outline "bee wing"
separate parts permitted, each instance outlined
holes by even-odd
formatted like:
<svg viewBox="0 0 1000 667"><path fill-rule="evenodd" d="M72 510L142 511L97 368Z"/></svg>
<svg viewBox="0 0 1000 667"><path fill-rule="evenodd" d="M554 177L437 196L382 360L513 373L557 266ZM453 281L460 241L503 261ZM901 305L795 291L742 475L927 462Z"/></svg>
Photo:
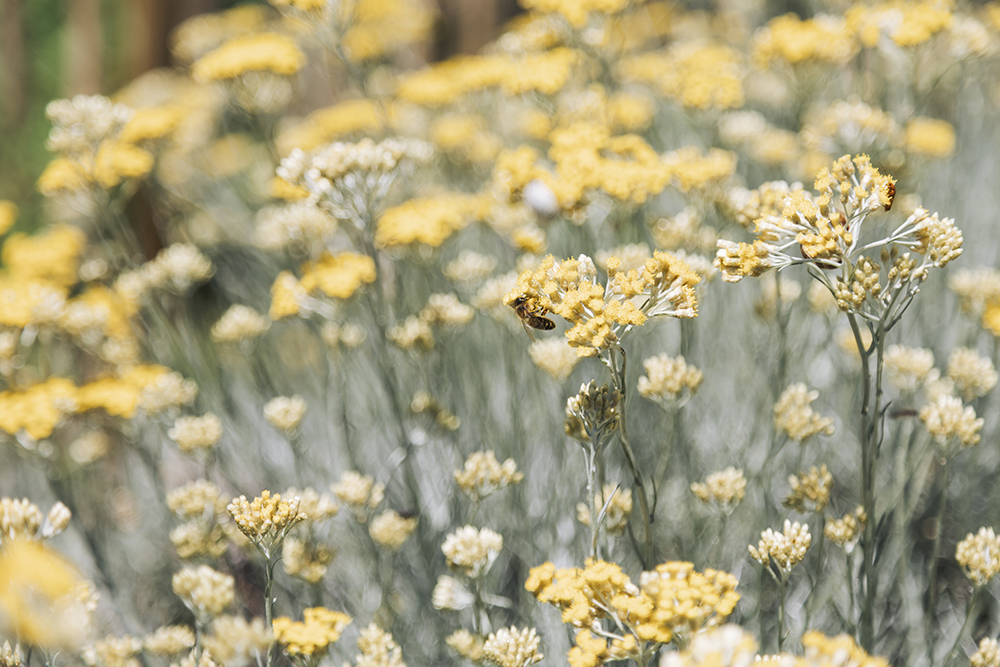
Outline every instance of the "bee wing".
<svg viewBox="0 0 1000 667"><path fill-rule="evenodd" d="M532 342L537 342L531 330L525 321L522 318L520 321L525 331L528 335Z"/></svg>

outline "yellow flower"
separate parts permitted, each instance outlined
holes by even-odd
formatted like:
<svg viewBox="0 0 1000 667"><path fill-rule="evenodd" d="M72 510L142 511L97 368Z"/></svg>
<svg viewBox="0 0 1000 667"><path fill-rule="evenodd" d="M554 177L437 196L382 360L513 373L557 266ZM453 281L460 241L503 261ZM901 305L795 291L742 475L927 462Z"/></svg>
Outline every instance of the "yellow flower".
<svg viewBox="0 0 1000 667"><path fill-rule="evenodd" d="M588 15L592 12L610 15L621 12L633 4L633 0L522 0L522 5L530 11L535 11L542 14L557 13L563 17L573 28L583 28L587 21Z"/></svg>
<svg viewBox="0 0 1000 667"><path fill-rule="evenodd" d="M852 638L846 634L831 638L817 631L808 631L803 635L802 640L804 654L807 664L848 664L860 667L889 667L889 662L884 658L870 656L856 644Z"/></svg>
<svg viewBox="0 0 1000 667"><path fill-rule="evenodd" d="M772 20L756 32L752 41L752 57L755 65L760 68L766 68L775 62L785 62L793 65L813 61L840 66L852 59L858 50L858 46L850 29L842 18L823 15L819 15L811 19L803 20L794 14L790 13Z"/></svg>
<svg viewBox="0 0 1000 667"><path fill-rule="evenodd" d="M376 269L374 261L368 256L355 253L345 252L335 256L327 253L315 262L308 262L302 265L303 275L301 286L309 293L314 293L318 290L331 297L345 299L351 297L362 285L374 282L376 278Z"/></svg>
<svg viewBox="0 0 1000 667"><path fill-rule="evenodd" d="M414 244L422 244L432 247L438 247L454 232L463 228L475 217L479 215L482 204L481 198L475 195L457 194L447 194L437 196L413 199L385 211L378 221L375 234L375 245L382 248Z"/></svg>
<svg viewBox="0 0 1000 667"><path fill-rule="evenodd" d="M75 396L81 412L91 409L103 408L110 415L131 419L134 415L144 390L155 385L160 378L170 373L168 368L157 365L143 365L134 368L120 377L109 377L100 379L81 386L76 392Z"/></svg>
<svg viewBox="0 0 1000 667"><path fill-rule="evenodd" d="M397 50L400 46L428 38L433 25L434 14L424 4L410 0L359 0L353 6L352 25L343 38L343 46L349 59L354 62L361 62L375 59Z"/></svg>
<svg viewBox="0 0 1000 667"><path fill-rule="evenodd" d="M279 33L261 33L251 35L235 37L216 49L198 59L191 68L192 78L203 82L232 79L250 71L269 71L282 75L293 75L305 65L306 58L293 39Z"/></svg>
<svg viewBox="0 0 1000 667"><path fill-rule="evenodd" d="M30 236L23 234L13 234L7 240L0 256L10 275L19 281L48 282L67 288L77 283L79 259L86 245L86 236L79 228L61 223L41 234Z"/></svg>
<svg viewBox="0 0 1000 667"><path fill-rule="evenodd" d="M452 103L468 93L499 86L510 96L536 91L549 96L559 92L567 83L573 65L580 60L577 51L565 48L557 48L550 51L532 54L517 58L504 55L460 56L408 75L401 80L397 94L398 98L424 106L435 107Z"/></svg>
<svg viewBox="0 0 1000 667"><path fill-rule="evenodd" d="M5 234L13 225L16 221L18 216L18 209L17 205L10 201L6 200L0 200L0 235Z"/></svg>
<svg viewBox="0 0 1000 667"><path fill-rule="evenodd" d="M718 625L732 613L740 596L734 592L738 582L731 574L713 570L698 572L688 562L666 562L643 574L640 588L635 586L616 564L588 559L586 568L555 569L550 562L532 569L525 587L541 602L552 604L561 609L563 622L583 629L576 637L576 646L568 653L571 664L600 664L605 657L638 657L638 642L668 643L678 636L684 643L701 629ZM602 619L609 617L626 630L624 640L615 640L609 646L606 639L593 637L588 630Z"/></svg>
<svg viewBox="0 0 1000 667"><path fill-rule="evenodd" d="M86 623L83 610L70 599L78 580L78 575L74 568L58 554L36 542L16 540L7 544L0 552L0 613L12 635L27 643L52 649L69 648L82 639Z"/></svg>
<svg viewBox="0 0 1000 667"><path fill-rule="evenodd" d="M382 128L380 115L390 110L380 110L380 102L370 99L353 99L343 101L331 106L314 111L289 130L280 133L276 141L280 153L285 155L295 147L307 152L350 134L376 132Z"/></svg>
<svg viewBox="0 0 1000 667"><path fill-rule="evenodd" d="M859 40L868 48L874 48L878 43L880 37L884 34L900 46L906 47L919 45L951 25L953 4L952 0L931 0L926 2L910 0L889 0L891 1L872 5L861 4L853 5L845 11L845 18L850 29L857 34Z"/></svg>
<svg viewBox="0 0 1000 667"><path fill-rule="evenodd" d="M711 108L724 109L741 107L744 102L742 83L744 65L740 54L730 47L720 44L703 44L691 41L678 44L665 53L657 52L648 52L625 58L619 64L620 73L626 80L641 81L655 84L663 94L680 102L683 106L706 110Z"/></svg>
<svg viewBox="0 0 1000 667"><path fill-rule="evenodd" d="M906 124L904 141L906 150L916 154L936 158L944 158L949 156L954 152L956 139L954 127L946 121L929 118L919 117L911 120Z"/></svg>
<svg viewBox="0 0 1000 667"><path fill-rule="evenodd" d="M305 608L303 622L293 622L289 617L280 617L273 620L273 628L276 640L282 644L286 653L292 656L304 655L308 656L321 655L328 651L329 645L338 641L343 630L352 621L351 617L341 612L332 611L322 607Z"/></svg>
<svg viewBox="0 0 1000 667"><path fill-rule="evenodd" d="M76 387L70 379L58 377L52 377L23 391L11 390L0 392L0 430L13 435L23 430L31 437L37 440L49 437L66 414L75 412L78 408Z"/></svg>
<svg viewBox="0 0 1000 667"><path fill-rule="evenodd" d="M309 196L309 191L304 187L290 183L282 178L275 176L269 183L269 190L268 194L273 198L288 201L297 201L305 198Z"/></svg>
<svg viewBox="0 0 1000 667"><path fill-rule="evenodd" d="M292 273L288 271L282 271L277 276L271 288L272 300L268 315L274 321L299 314L301 307L301 302L306 296L306 291Z"/></svg>
<svg viewBox="0 0 1000 667"><path fill-rule="evenodd" d="M83 168L78 162L62 157L57 157L49 163L37 181L37 187L40 193L46 196L51 196L59 192L76 192L84 189L89 181Z"/></svg>
<svg viewBox="0 0 1000 667"><path fill-rule="evenodd" d="M185 111L181 105L165 105L165 106L136 109L132 118L122 130L120 137L122 141L134 144L144 140L157 139L164 137L172 133L184 119Z"/></svg>

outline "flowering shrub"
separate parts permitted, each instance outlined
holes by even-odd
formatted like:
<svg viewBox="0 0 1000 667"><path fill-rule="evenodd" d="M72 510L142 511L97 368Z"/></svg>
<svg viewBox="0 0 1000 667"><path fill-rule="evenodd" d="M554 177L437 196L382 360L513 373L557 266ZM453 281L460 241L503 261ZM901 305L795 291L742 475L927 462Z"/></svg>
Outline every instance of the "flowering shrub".
<svg viewBox="0 0 1000 667"><path fill-rule="evenodd" d="M916 0L825 8L809 18L733 5L709 11L656 0L522 0L523 13L483 53L415 66L436 17L417 0L273 0L187 20L171 36L176 68L146 73L111 97L81 96L48 104L50 163L36 183L48 206L32 237L18 230L19 202L0 201L0 662L5 667L70 661L105 667L248 665L432 665L459 662L521 667L564 657L572 664L746 665L756 657L791 665L911 665L998 664L985 598L997 575L996 397L1000 294L993 228L996 118L985 110L995 97L1000 7ZM140 230L132 201L139 195L152 206L155 230Z"/></svg>

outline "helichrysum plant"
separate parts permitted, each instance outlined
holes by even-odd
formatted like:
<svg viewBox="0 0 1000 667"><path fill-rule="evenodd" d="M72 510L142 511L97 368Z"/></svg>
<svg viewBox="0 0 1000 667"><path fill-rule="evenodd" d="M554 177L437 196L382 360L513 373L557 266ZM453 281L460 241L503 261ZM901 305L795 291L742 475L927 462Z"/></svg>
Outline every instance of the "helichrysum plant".
<svg viewBox="0 0 1000 667"><path fill-rule="evenodd" d="M1000 293L993 238L996 119L990 114L1000 31L998 6L918 0L817 7L806 17L777 6L708 8L658 0L521 0L522 13L476 54L448 18L418 0L271 0L189 18L168 39L174 66L145 73L116 92L26 105L48 118L51 160L35 183L43 206L15 188L23 177L1 182L0 229L0 667L47 667L66 659L100 667L277 665L534 665L565 654L571 665L812 665L996 665L998 648L978 620L996 576L995 424ZM465 54L422 65L443 25Z"/></svg>

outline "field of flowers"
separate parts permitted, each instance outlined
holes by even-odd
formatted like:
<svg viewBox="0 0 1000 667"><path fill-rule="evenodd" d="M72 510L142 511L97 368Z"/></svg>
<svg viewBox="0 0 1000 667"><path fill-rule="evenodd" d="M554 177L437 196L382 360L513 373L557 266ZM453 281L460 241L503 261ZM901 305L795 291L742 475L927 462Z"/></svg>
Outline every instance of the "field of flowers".
<svg viewBox="0 0 1000 667"><path fill-rule="evenodd" d="M110 96L80 96L48 104L50 162L36 184L46 202L42 219L19 220L19 202L0 202L0 667L269 667L571 664L745 667L757 660L785 667L853 666L1000 667L1000 484L997 356L1000 352L1000 6L925 0L801 2L791 14L763 2L692 3L631 0L519 0L524 11L483 51L423 66L418 56L437 19L420 0L272 0L188 19L170 38L175 68L150 71Z"/></svg>

